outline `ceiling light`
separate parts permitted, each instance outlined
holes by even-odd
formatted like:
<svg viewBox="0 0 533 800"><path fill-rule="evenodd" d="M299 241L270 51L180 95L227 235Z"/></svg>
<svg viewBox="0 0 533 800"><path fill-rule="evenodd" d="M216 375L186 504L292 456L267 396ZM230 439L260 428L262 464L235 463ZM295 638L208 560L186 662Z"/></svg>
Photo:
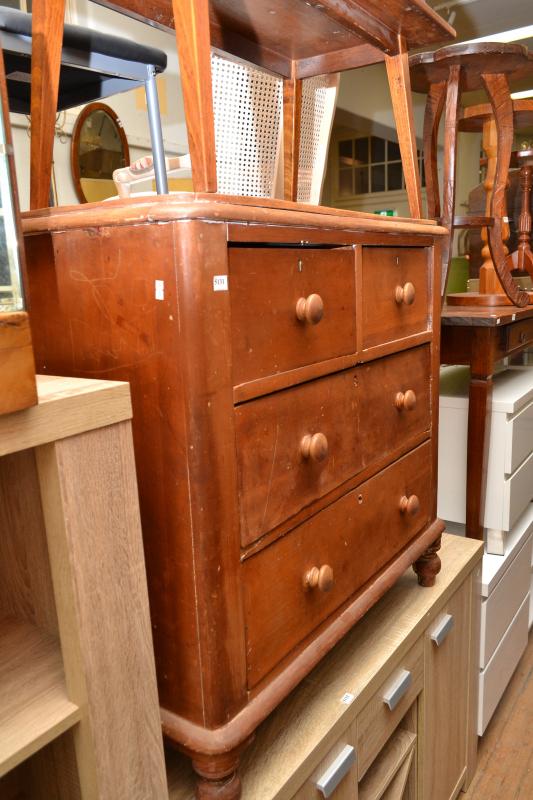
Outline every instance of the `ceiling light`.
<svg viewBox="0 0 533 800"><path fill-rule="evenodd" d="M511 98L514 100L533 98L533 89L528 89L530 90L527 90L515 92L511 94Z"/></svg>
<svg viewBox="0 0 533 800"><path fill-rule="evenodd" d="M493 42L508 43L527 39L533 37L533 24L519 28L481 37L464 42L464 44L469 44L483 42Z"/></svg>

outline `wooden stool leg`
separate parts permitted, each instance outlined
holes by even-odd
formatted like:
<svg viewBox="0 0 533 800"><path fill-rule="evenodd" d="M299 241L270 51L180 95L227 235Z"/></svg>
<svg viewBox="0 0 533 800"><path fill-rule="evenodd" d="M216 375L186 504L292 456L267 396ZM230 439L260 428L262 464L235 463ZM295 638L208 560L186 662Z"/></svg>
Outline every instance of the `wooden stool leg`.
<svg viewBox="0 0 533 800"><path fill-rule="evenodd" d="M31 93L30 209L34 209L48 207L51 179L56 116L64 21L65 0L39 0L33 3L32 26Z"/></svg>
<svg viewBox="0 0 533 800"><path fill-rule="evenodd" d="M417 146L414 127L410 78L407 48L403 37L398 37L399 43L399 54L391 56L385 56L385 60L401 155L411 217L416 218L422 218L421 184L417 154Z"/></svg>
<svg viewBox="0 0 533 800"><path fill-rule="evenodd" d="M302 81L294 76L284 80L283 91L283 136L284 158L284 199L290 201L296 201L298 189L299 159L302 94Z"/></svg>
<svg viewBox="0 0 533 800"><path fill-rule="evenodd" d="M454 228L456 169L459 98L460 65L454 65L450 67L447 85L446 98L444 144L443 205L441 223L448 231L448 236L443 240L442 251L442 264L441 297L445 298L453 244Z"/></svg>
<svg viewBox="0 0 533 800"><path fill-rule="evenodd" d="M446 95L446 81L436 84L432 84L428 94L425 109L423 143L428 213L429 218L439 219L441 215L437 160L437 152L438 132Z"/></svg>
<svg viewBox="0 0 533 800"><path fill-rule="evenodd" d="M532 225L532 219L530 211L531 194L533 183L533 164L527 163L522 165L520 172L520 186L522 199L521 210L518 227L519 233L517 250L512 254L513 264L513 268L526 272L533 278L533 254L530 241Z"/></svg>
<svg viewBox="0 0 533 800"><path fill-rule="evenodd" d="M217 192L216 159L211 75L210 46L209 6L208 0L172 0L174 18L185 112L191 161L194 192Z"/></svg>
<svg viewBox="0 0 533 800"><path fill-rule="evenodd" d="M493 219L493 224L488 231L489 246L493 263L503 288L512 303L520 307L526 306L529 302L529 296L527 292L520 289L514 282L506 260L506 255L503 242L503 218L505 214L505 195L507 183L514 131L513 116L513 107L507 80L505 74L483 74L482 78L490 101L497 129L497 159L495 179L491 205L491 215Z"/></svg>
<svg viewBox="0 0 533 800"><path fill-rule="evenodd" d="M486 194L485 214L488 218L491 213L493 191L497 162L497 131L494 119L488 118L483 125L482 147L487 157L487 169L484 187ZM481 231L481 238L484 243L481 252L483 260L479 273L479 294L504 294L492 260L489 246L488 227L483 227ZM508 223L504 223L502 227L502 236L505 243L510 232ZM507 249L504 243L504 250L507 256Z"/></svg>

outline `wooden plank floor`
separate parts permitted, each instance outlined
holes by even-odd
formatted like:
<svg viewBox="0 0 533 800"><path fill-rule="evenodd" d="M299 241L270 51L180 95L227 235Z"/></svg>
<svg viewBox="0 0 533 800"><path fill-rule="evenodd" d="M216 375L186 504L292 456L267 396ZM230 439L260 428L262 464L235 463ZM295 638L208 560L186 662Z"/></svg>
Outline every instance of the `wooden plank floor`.
<svg viewBox="0 0 533 800"><path fill-rule="evenodd" d="M531 633L527 648L499 705L484 735L480 741L477 770L468 792L459 796L460 800L532 800L533 796L533 633Z"/></svg>

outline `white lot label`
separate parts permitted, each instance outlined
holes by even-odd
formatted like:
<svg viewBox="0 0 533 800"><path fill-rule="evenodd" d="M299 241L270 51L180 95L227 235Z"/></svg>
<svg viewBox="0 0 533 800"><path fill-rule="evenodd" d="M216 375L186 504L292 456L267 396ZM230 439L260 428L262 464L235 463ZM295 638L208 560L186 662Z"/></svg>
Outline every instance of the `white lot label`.
<svg viewBox="0 0 533 800"><path fill-rule="evenodd" d="M341 701L343 704L350 705L353 701L355 696L350 693L346 693L342 696Z"/></svg>
<svg viewBox="0 0 533 800"><path fill-rule="evenodd" d="M213 291L228 291L228 275L215 275L213 278Z"/></svg>
<svg viewBox="0 0 533 800"><path fill-rule="evenodd" d="M155 280L155 299L158 300L164 300L164 281L162 280Z"/></svg>

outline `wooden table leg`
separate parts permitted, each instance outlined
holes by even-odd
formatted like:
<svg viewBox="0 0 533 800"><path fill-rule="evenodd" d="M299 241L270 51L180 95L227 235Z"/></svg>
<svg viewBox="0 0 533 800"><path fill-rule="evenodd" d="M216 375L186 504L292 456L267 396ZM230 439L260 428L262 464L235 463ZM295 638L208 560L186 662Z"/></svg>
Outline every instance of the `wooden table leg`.
<svg viewBox="0 0 533 800"><path fill-rule="evenodd" d="M411 218L422 218L421 184L417 154L417 144L415 135L410 78L407 48L403 37L399 36L399 54L391 56L385 55L385 60L387 72L403 167Z"/></svg>
<svg viewBox="0 0 533 800"><path fill-rule="evenodd" d="M211 73L210 49L209 5L207 0L172 0L181 79L191 161L194 192L217 192L217 183L213 107Z"/></svg>
<svg viewBox="0 0 533 800"><path fill-rule="evenodd" d="M82 798L127 798L131 800L163 800L167 797L162 740L156 683L130 421L118 423L36 447L36 459L68 695L83 713L74 735Z"/></svg>
<svg viewBox="0 0 533 800"><path fill-rule="evenodd" d="M31 106L30 209L48 207L51 179L56 117L64 22L65 0L34 0L32 11Z"/></svg>
<svg viewBox="0 0 533 800"><path fill-rule="evenodd" d="M283 100L283 136L284 158L284 199L290 201L297 201L299 165L301 119L302 97L302 80L296 78L294 72L295 61L293 62L291 78L284 79Z"/></svg>
<svg viewBox="0 0 533 800"><path fill-rule="evenodd" d="M446 95L444 144L443 202L441 224L448 230L448 235L443 239L442 248L442 262L441 297L445 298L452 253L454 230L456 167L457 147L460 77L461 66L457 65L450 66Z"/></svg>

